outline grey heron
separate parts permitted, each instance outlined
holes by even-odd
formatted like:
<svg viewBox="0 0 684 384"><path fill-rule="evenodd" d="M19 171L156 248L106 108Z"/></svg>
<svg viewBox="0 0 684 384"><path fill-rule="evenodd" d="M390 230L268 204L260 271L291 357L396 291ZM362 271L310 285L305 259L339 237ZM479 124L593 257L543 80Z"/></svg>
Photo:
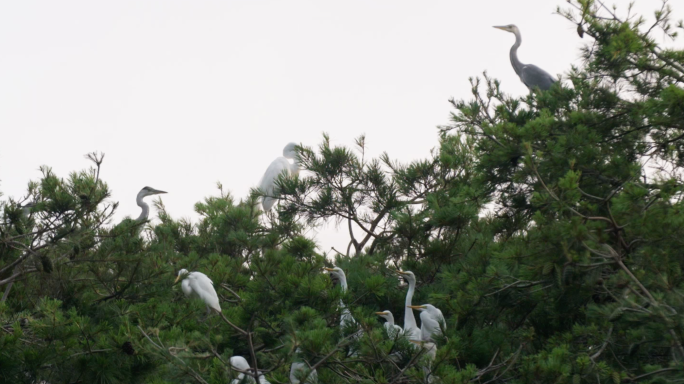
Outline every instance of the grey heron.
<svg viewBox="0 0 684 384"><path fill-rule="evenodd" d="M167 192L159 190L147 186L143 188L138 194L136 198L136 202L138 206L142 208L142 211L140 215L136 220L136 222L143 222L147 220L149 215L149 206L143 199L148 196L167 193Z"/></svg>
<svg viewBox="0 0 684 384"><path fill-rule="evenodd" d="M510 24L511 25L499 26L493 26L495 28L509 32L514 34L516 38L514 45L510 48L510 59L514 70L521 80L528 88L532 92L536 87L543 91L548 90L557 80L547 72L540 68L532 64L522 64L518 58L517 53L522 41L520 31L516 25Z"/></svg>

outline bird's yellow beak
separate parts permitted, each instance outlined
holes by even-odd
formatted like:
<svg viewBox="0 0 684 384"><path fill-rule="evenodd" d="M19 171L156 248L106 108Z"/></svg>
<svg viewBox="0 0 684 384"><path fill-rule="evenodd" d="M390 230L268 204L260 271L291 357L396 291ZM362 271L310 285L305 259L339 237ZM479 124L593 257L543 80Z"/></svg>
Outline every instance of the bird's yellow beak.
<svg viewBox="0 0 684 384"><path fill-rule="evenodd" d="M387 315L387 312L377 312L374 314L379 315L383 316L381 315Z"/></svg>
<svg viewBox="0 0 684 384"><path fill-rule="evenodd" d="M174 282L174 284L176 284L180 278L181 276L180 275L178 276L177 277Z"/></svg>
<svg viewBox="0 0 684 384"><path fill-rule="evenodd" d="M426 309L426 306L422 305L411 305L406 307L409 307L407 308L418 309Z"/></svg>
<svg viewBox="0 0 684 384"><path fill-rule="evenodd" d="M325 267L323 268L327 271L334 271L334 269L333 268L329 268Z"/></svg>
<svg viewBox="0 0 684 384"><path fill-rule="evenodd" d="M413 340L409 340L410 342L415 344L418 345L422 345L422 342L421 341Z"/></svg>
<svg viewBox="0 0 684 384"><path fill-rule="evenodd" d="M494 28L506 31L508 31L508 29L504 26L493 26Z"/></svg>
<svg viewBox="0 0 684 384"><path fill-rule="evenodd" d="M407 273L403 271L399 270L395 271L399 274L403 275L407 275Z"/></svg>

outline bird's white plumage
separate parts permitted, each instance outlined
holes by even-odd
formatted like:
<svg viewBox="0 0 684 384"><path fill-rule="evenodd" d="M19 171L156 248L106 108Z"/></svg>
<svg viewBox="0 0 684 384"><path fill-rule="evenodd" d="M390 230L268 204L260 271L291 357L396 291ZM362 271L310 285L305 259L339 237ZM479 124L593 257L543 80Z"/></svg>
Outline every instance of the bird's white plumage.
<svg viewBox="0 0 684 384"><path fill-rule="evenodd" d="M333 268L326 268L330 273L334 277L339 281L342 291L344 294L348 288L346 276L345 272L339 267L335 267ZM342 309L340 320L340 326L343 328L356 323L348 308L346 306L342 300L340 300L340 306Z"/></svg>
<svg viewBox="0 0 684 384"><path fill-rule="evenodd" d="M289 143L283 150L283 156L277 158L269 165L260 182L259 187L265 195L262 199L262 206L265 212L271 209L277 200L277 192L275 182L280 175L283 174L287 177L298 175L299 169L296 160L295 143ZM290 163L289 159L294 160L294 163Z"/></svg>
<svg viewBox="0 0 684 384"><path fill-rule="evenodd" d="M403 330L401 327L395 324L393 314L388 310L376 313L387 320L384 324L387 333L390 338L393 338L400 334L402 334Z"/></svg>
<svg viewBox="0 0 684 384"><path fill-rule="evenodd" d="M427 383L432 383L437 377L433 374L432 369L432 364L435 359L437 350L436 344L432 342L418 341L412 340L411 342L416 344L421 348L425 349L424 357L426 364L422 369L427 379Z"/></svg>
<svg viewBox="0 0 684 384"><path fill-rule="evenodd" d="M425 304L420 307L421 329L421 340L426 341L434 342L433 336L437 336L446 330L446 324L441 310L430 304Z"/></svg>
<svg viewBox="0 0 684 384"><path fill-rule="evenodd" d="M289 376L291 384L314 384L318 383L317 372L316 370L311 371L308 376L303 383L299 379L304 377L309 370L309 368L306 363L302 362L293 362L291 366L290 374Z"/></svg>
<svg viewBox="0 0 684 384"><path fill-rule="evenodd" d="M412 299L415 292L416 282L415 275L410 271L399 271L399 274L407 281L409 285L405 301L404 326L404 333L409 340L420 340L421 336L421 332L418 326L412 309L407 307L412 305Z"/></svg>
<svg viewBox="0 0 684 384"><path fill-rule="evenodd" d="M178 273L178 278L181 278L186 275L182 282L181 287L186 297L195 297L199 298L210 308L218 312L221 312L218 296L214 288L212 280L205 274L197 271L188 273L186 269L181 269Z"/></svg>
<svg viewBox="0 0 684 384"><path fill-rule="evenodd" d="M239 384L243 382L254 383L254 378L239 371L249 371L251 368L249 364L245 358L241 356L231 356L230 361L231 367L239 372L237 378L231 381L231 384ZM259 377L259 384L271 384L266 380L265 376L260 374ZM245 376L247 376L246 381Z"/></svg>

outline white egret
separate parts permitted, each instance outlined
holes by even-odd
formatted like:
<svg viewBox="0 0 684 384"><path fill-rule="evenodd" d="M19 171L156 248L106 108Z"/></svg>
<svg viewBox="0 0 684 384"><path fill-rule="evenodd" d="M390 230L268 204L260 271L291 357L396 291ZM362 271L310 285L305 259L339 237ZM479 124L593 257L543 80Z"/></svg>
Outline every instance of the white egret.
<svg viewBox="0 0 684 384"><path fill-rule="evenodd" d="M138 206L142 208L142 211L140 215L136 220L138 222L143 222L147 220L149 215L149 205L142 200L148 196L167 193L167 192L159 190L146 186L146 187L142 188L138 194L136 198L136 202Z"/></svg>
<svg viewBox="0 0 684 384"><path fill-rule="evenodd" d="M350 326L356 326L356 322L351 313L340 298L340 307L342 310L340 321L340 326L343 330ZM332 277L338 280L342 288L342 293L346 292L348 287L345 273L342 269L338 267L332 268L323 268L328 271L329 271ZM363 334L363 330L358 330L352 337L353 339L357 339ZM349 354L351 356L356 356L358 352L353 349L350 349Z"/></svg>
<svg viewBox="0 0 684 384"><path fill-rule="evenodd" d="M387 333L390 338L393 338L402 333L403 331L401 327L395 324L393 314L388 310L380 312L376 312L376 314L382 317L387 320L384 324L384 326L386 329Z"/></svg>
<svg viewBox="0 0 684 384"><path fill-rule="evenodd" d="M189 272L185 269L180 269L174 284L180 279L183 278L181 287L186 297L198 297L207 305L207 313L210 313L210 309L221 312L218 296L213 286L212 280L204 274L200 272Z"/></svg>
<svg viewBox="0 0 684 384"><path fill-rule="evenodd" d="M408 308L412 305L412 299L415 292L416 282L415 275L410 271L403 271L399 270L398 272L408 283L408 289L405 301L405 307L406 305L404 316L404 325L403 327L405 335L411 340L420 340L420 329L418 326L412 309Z"/></svg>
<svg viewBox="0 0 684 384"><path fill-rule="evenodd" d="M345 273L342 269L338 267L332 268L323 268L330 273L332 277L336 278L341 286L343 294L347 292L348 287ZM351 324L356 324L355 320L351 314L349 310L340 298L340 308L342 308L342 312L340 320L340 325L343 329Z"/></svg>
<svg viewBox="0 0 684 384"><path fill-rule="evenodd" d="M446 324L441 310L430 304L423 304L425 305L411 306L407 306L410 308L420 310L421 326L421 341L427 341L434 342L433 335L438 335L446 331Z"/></svg>
<svg viewBox="0 0 684 384"><path fill-rule="evenodd" d="M283 150L283 156L275 159L268 167L260 183L259 187L265 195L262 199L262 206L264 211L270 210L277 200L277 194L275 182L279 175L283 173L287 176L294 176L298 174L299 168L296 158L296 153L295 148L298 144L294 143L288 143ZM288 159L294 160L295 161L291 164Z"/></svg>
<svg viewBox="0 0 684 384"><path fill-rule="evenodd" d="M424 357L427 364L422 368L425 375L428 383L431 383L435 377L431 372L432 366L432 362L435 360L437 348L435 343L431 342L413 340L409 340L409 341L426 350L424 354Z"/></svg>
<svg viewBox="0 0 684 384"><path fill-rule="evenodd" d="M289 377L291 384L314 384L318 383L317 370L310 370L308 365L304 362L293 362L291 366ZM307 372L309 372L304 382L300 382L302 378L307 375Z"/></svg>
<svg viewBox="0 0 684 384"><path fill-rule="evenodd" d="M255 383L254 378L244 372L248 372L252 369L249 364L245 358L241 356L232 356L230 359L230 363L232 368L240 373L238 375L236 379L232 380L230 384ZM259 384L270 384L266 379L264 375L259 374ZM248 378L245 380L245 376Z"/></svg>

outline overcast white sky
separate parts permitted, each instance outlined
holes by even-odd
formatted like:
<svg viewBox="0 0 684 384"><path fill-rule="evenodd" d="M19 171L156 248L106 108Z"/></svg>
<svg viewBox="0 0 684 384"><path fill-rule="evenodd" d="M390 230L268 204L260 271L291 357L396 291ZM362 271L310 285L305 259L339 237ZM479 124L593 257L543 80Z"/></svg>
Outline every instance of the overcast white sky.
<svg viewBox="0 0 684 384"><path fill-rule="evenodd" d="M467 98L471 89L467 79L485 71L502 81L505 92L521 95L528 93L511 68L507 55L515 37L491 26L516 23L522 32L521 61L538 65L554 75L566 72L579 56L578 47L590 39L579 39L574 26L553 12L564 0L494 0L259 1L32 1L25 0L0 2L0 189L6 196L22 196L30 179L39 179L38 166L49 165L61 176L91 166L82 155L97 150L106 154L101 175L113 191L113 199L121 202L116 220L140 214L134 196L145 185L170 192L162 197L172 216L196 218L194 203L216 193L217 180L237 198L244 197L257 184L266 168L290 140L314 147L321 141L321 134L328 131L334 143L352 145L355 137L365 133L371 157L387 151L392 157L406 162L426 157L437 144L437 126L449 123L449 98ZM337 234L333 227L320 230L317 240L322 251L346 246L347 234ZM636 8L650 16L660 0L640 0ZM673 3L677 20L683 16L684 4ZM617 0L624 7L629 1Z"/></svg>

